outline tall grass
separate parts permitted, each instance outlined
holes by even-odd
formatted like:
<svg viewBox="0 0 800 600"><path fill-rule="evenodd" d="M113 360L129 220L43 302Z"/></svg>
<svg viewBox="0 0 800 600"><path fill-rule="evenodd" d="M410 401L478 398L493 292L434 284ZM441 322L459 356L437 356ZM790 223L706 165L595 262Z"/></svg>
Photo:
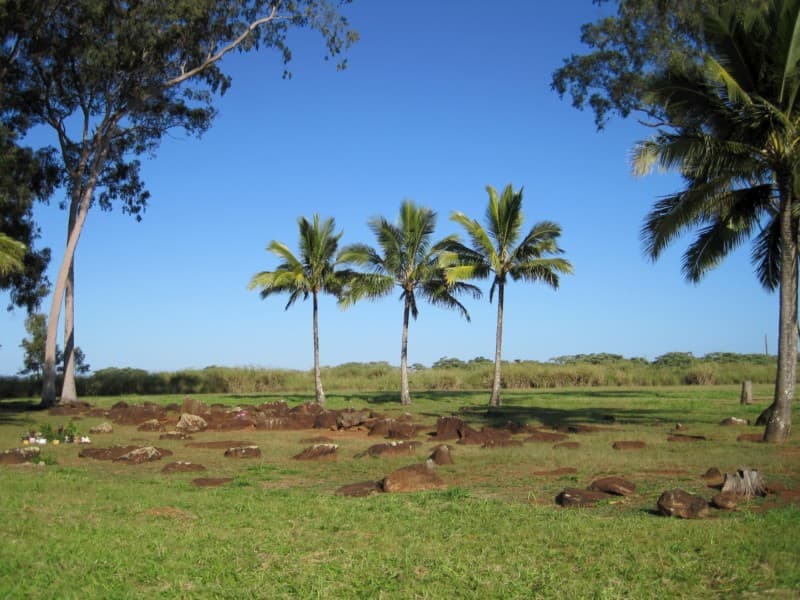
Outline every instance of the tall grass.
<svg viewBox="0 0 800 600"><path fill-rule="evenodd" d="M625 359L611 355L587 355L575 357L560 357L550 362L520 361L503 363L502 387L509 390L543 389L585 387L695 385L732 385L748 379L758 384L773 383L775 374L775 357L718 353L699 358L683 353L670 353L650 362L640 359ZM223 393L230 394L300 392L313 389L313 372L300 370L213 366L202 369L167 372L152 372L130 368L107 368L77 379L78 393L84 396ZM458 391L485 389L490 387L494 364L484 359L466 362L455 359L442 359L430 368L418 366L409 373L411 390ZM377 391L399 388L399 369L385 362L367 363L348 363L323 369L323 382L328 391ZM0 377L0 398L31 397L39 394L39 382L26 378Z"/></svg>

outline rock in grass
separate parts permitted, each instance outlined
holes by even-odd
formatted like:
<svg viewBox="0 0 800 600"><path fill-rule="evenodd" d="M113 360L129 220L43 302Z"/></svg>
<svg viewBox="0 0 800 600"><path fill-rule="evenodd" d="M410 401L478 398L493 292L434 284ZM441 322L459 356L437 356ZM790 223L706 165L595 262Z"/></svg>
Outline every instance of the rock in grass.
<svg viewBox="0 0 800 600"><path fill-rule="evenodd" d="M449 465L454 464L449 446L445 444L442 444L435 447L429 458L434 461L435 464L440 465Z"/></svg>
<svg viewBox="0 0 800 600"><path fill-rule="evenodd" d="M337 456L338 444L322 443L320 444L315 444L305 449L301 452L293 457L293 459L300 460L336 460Z"/></svg>
<svg viewBox="0 0 800 600"><path fill-rule="evenodd" d="M207 420L200 416L187 413L183 413L180 418L176 426L176 430L186 433L194 433L204 431L208 426Z"/></svg>
<svg viewBox="0 0 800 600"><path fill-rule="evenodd" d="M612 476L599 479L594 481L589 487L590 490L598 491L620 496L629 496L635 494L636 488L635 484L621 477L616 477Z"/></svg>
<svg viewBox="0 0 800 600"><path fill-rule="evenodd" d="M429 460L425 463L412 465L400 469L386 476L380 483L382 490L388 493L407 492L411 492L443 488L445 484L435 471L433 460Z"/></svg>
<svg viewBox="0 0 800 600"><path fill-rule="evenodd" d="M151 446L147 446L145 447L137 448L115 459L115 461L126 462L129 464L141 464L145 462L150 462L160 460L164 454L158 449Z"/></svg>
<svg viewBox="0 0 800 600"><path fill-rule="evenodd" d="M22 448L16 448L0 452L0 464L20 464L32 461L40 455L40 447L24 447Z"/></svg>
<svg viewBox="0 0 800 600"><path fill-rule="evenodd" d="M365 481L342 486L336 490L335 494L352 497L365 497L377 494L384 493L379 482L371 481Z"/></svg>
<svg viewBox="0 0 800 600"><path fill-rule="evenodd" d="M658 511L665 516L671 516L686 519L693 519L707 517L709 514L709 506L707 501L701 497L679 489L674 489L663 492L657 502Z"/></svg>
<svg viewBox="0 0 800 600"><path fill-rule="evenodd" d="M559 493L556 499L556 503L564 507L591 507L595 506L597 502L614 497L612 495L601 491L580 489L576 488L567 488Z"/></svg>
<svg viewBox="0 0 800 600"><path fill-rule="evenodd" d="M113 432L113 427L109 422L104 422L100 424L89 429L89 433L94 434L108 434Z"/></svg>
<svg viewBox="0 0 800 600"><path fill-rule="evenodd" d="M249 446L232 447L227 449L224 454L225 457L238 459L253 458L257 458L262 456L261 450L258 446L253 445Z"/></svg>
<svg viewBox="0 0 800 600"><path fill-rule="evenodd" d="M157 419L150 419L140 424L137 428L138 431L145 431L154 432L165 431L164 425Z"/></svg>
<svg viewBox="0 0 800 600"><path fill-rule="evenodd" d="M741 497L739 495L732 492L720 492L712 497L711 501L711 505L716 508L723 510L735 510Z"/></svg>
<svg viewBox="0 0 800 600"><path fill-rule="evenodd" d="M717 488L717 487L721 488L724 482L724 475L719 468L715 467L711 467L703 474L702 478L705 480L708 487Z"/></svg>
<svg viewBox="0 0 800 600"><path fill-rule="evenodd" d="M750 425L750 420L746 419L734 417L728 417L720 422L720 425L725 426L735 426Z"/></svg>
<svg viewBox="0 0 800 600"><path fill-rule="evenodd" d="M176 461L178 462L173 462L166 465L162 468L161 473L166 474L185 472L207 471L206 467L201 464L182 461Z"/></svg>

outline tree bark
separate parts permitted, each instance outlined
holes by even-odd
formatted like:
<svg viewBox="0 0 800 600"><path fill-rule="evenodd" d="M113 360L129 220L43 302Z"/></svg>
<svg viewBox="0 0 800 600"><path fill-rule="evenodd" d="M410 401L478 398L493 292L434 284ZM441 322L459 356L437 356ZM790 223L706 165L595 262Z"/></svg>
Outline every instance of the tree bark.
<svg viewBox="0 0 800 600"><path fill-rule="evenodd" d="M409 390L407 363L407 353L408 333L409 319L411 303L409 296L406 294L404 307L403 320L403 325L401 349L401 404L405 406L412 404Z"/></svg>
<svg viewBox="0 0 800 600"><path fill-rule="evenodd" d="M315 389L316 397L316 402L320 405L325 405L325 397L321 377L321 372L319 354L319 342L318 319L318 299L317 292L313 292L313 334L314 356Z"/></svg>
<svg viewBox="0 0 800 600"><path fill-rule="evenodd" d="M742 387L740 399L740 404L745 405L749 405L753 403L752 380L746 380L742 382Z"/></svg>
<svg viewBox="0 0 800 600"><path fill-rule="evenodd" d="M65 319L64 324L64 376L61 395L61 403L67 403L76 402L78 398L75 383L75 358L74 351L75 347L74 328L74 295L75 287L74 258L70 267L65 288L64 315ZM74 202L71 202L68 224L68 237L74 226L77 207Z"/></svg>
<svg viewBox="0 0 800 600"><path fill-rule="evenodd" d="M498 299L497 314L496 337L496 344L493 381L490 402L490 406L499 406L502 404L500 392L501 388L501 361L502 339L503 316L504 298L504 285L501 281L498 285Z"/></svg>
<svg viewBox="0 0 800 600"><path fill-rule="evenodd" d="M798 324L797 311L797 285L798 271L797 242L792 220L792 194L789 177L779 177L780 206L781 260L778 357L775 389L773 403L766 411L766 427L763 438L765 442L782 443L786 441L791 429L791 406L795 388L797 364L797 328Z"/></svg>

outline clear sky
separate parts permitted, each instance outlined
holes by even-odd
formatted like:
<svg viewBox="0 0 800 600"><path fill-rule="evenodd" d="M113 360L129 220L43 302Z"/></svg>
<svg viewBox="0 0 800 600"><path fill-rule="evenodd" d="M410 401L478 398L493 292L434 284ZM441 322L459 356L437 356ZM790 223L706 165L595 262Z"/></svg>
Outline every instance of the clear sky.
<svg viewBox="0 0 800 600"><path fill-rule="evenodd" d="M281 80L283 67L274 52L230 57L223 65L234 77L211 130L199 140L174 131L142 168L152 199L142 222L94 208L90 214L76 256L76 340L94 369L127 365L157 372L214 365L307 368L312 367L311 304L300 302L285 312L285 296L263 300L246 286L254 273L276 267L277 259L264 250L272 238L297 248L299 215L332 217L344 232L342 243L376 243L365 222L376 214L395 219L402 199L409 198L438 212L437 237L460 231L448 216L455 209L482 220L487 201L485 185L524 187L525 224L552 219L563 227L561 243L576 272L555 291L542 285L511 283L506 292L503 358L544 360L564 354L608 352L652 358L668 351L690 351L698 355L714 351L753 352L776 351L778 298L761 291L749 261L749 246L741 249L697 286L684 282L679 266L686 241L678 241L655 265L643 256L639 232L645 215L655 199L679 188L677 176L632 177L629 158L632 145L652 133L634 119L613 121L602 134L595 131L592 114L578 111L550 90L550 75L565 56L580 51L579 26L602 15L590 0L556 2L451 0L357 1L345 10L362 39L348 54L349 66L343 73L322 60L325 48L315 34L293 35L292 80ZM402 306L396 295L341 311L329 297L319 306L322 364L383 360L399 365ZM409 361L429 365L444 355L466 359L493 355L496 308L487 297L466 301L471 323L446 310L424 304L410 328ZM25 311L0 314L0 374L13 374L21 367ZM66 215L55 200L35 212L44 232L40 245L52 247L51 280L55 279L66 237Z"/></svg>

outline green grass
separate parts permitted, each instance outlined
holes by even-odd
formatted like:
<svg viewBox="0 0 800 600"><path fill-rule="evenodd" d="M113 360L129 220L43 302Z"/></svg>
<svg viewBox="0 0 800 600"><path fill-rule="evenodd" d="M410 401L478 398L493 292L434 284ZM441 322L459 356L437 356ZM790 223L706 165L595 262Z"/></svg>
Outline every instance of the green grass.
<svg viewBox="0 0 800 600"><path fill-rule="evenodd" d="M418 392L409 411L432 430L437 416L457 414L476 427L512 420L534 424L595 424L603 431L569 436L582 445L578 450L553 449L552 444L528 443L518 448L490 450L453 444L454 465L437 469L448 488L430 492L357 498L336 497L334 490L345 483L379 479L396 468L425 459L433 445L425 441L416 458L352 458L379 439L351 435L338 440L340 457L334 464L294 461L291 457L307 445L301 440L331 431L197 433L195 441L243 439L258 443L263 458L237 461L224 458L221 451L189 448L179 441L156 441L158 435L116 425L114 434L93 437L94 446L152 442L176 453L162 462L133 466L78 458L75 445L44 446L48 466L0 467L0 598L547 598L766 597L794 598L800 588L800 508L770 497L745 503L740 510L699 521L670 520L653 514L659 493L674 486L711 498L700 475L713 465L727 472L742 466L759 469L768 482L800 489L800 446L795 439L782 446L736 442L739 433L759 431L750 427L721 428L718 421L731 415L754 419L762 406L739 407L737 387L714 387L577 389L506 393L504 407L486 414L487 393ZM577 510L556 508L553 497L566 486L583 487L605 474L624 475L637 484L638 496ZM63 426L69 419L23 409L25 403L0 403L0 449L15 447L26 428L43 423ZM330 395L329 408L364 407L393 416L403 412L393 394ZM196 488L189 483L197 474L161 475L163 464L176 459L204 463L209 477L234 477L233 483L217 488ZM205 397L201 399L233 406L275 400L274 394ZM688 434L705 435L709 441L688 444L665 441L679 421ZM648 447L636 452L613 451L610 444L619 439L642 439ZM546 478L532 473L566 466L578 469L576 474ZM121 398L96 398L91 403L108 407ZM83 431L101 420L87 418L76 422ZM177 396L146 399L163 403L179 401ZM768 396L767 387L755 389L763 404ZM290 405L311 397L289 395Z"/></svg>

